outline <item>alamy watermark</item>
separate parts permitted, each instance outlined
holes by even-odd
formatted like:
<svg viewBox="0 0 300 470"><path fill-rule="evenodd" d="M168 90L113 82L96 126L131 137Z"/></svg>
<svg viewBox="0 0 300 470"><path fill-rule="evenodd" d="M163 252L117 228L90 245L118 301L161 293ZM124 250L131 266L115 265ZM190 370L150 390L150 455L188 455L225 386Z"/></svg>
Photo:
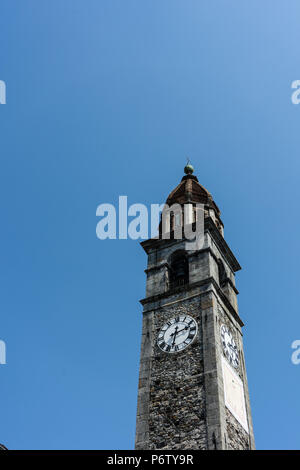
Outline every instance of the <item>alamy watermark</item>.
<svg viewBox="0 0 300 470"><path fill-rule="evenodd" d="M300 80L296 80L292 82L291 88L295 90L292 94L291 96L291 100L293 104L297 104L296 105L300 103Z"/></svg>
<svg viewBox="0 0 300 470"><path fill-rule="evenodd" d="M6 83L2 80L0 80L0 104L6 104Z"/></svg>
<svg viewBox="0 0 300 470"><path fill-rule="evenodd" d="M195 204L190 203L186 203L182 205L176 203L170 206L166 204L150 204L150 211L147 206L141 203L136 203L128 206L127 196L119 196L119 203L117 209L113 204L105 203L98 205L96 212L96 216L101 218L96 227L96 235L100 240L111 239L132 239L132 240L153 238L168 239L172 238L177 239L185 239L185 250L197 250L203 247L204 241L204 205L199 203ZM131 216L132 220L127 219Z"/></svg>
<svg viewBox="0 0 300 470"><path fill-rule="evenodd" d="M294 351L291 356L291 362L295 365L299 365L300 363L300 340L294 340L292 344L291 343L291 347Z"/></svg>
<svg viewBox="0 0 300 470"><path fill-rule="evenodd" d="M2 365L6 364L6 345L4 341L2 340L0 340L0 365Z"/></svg>

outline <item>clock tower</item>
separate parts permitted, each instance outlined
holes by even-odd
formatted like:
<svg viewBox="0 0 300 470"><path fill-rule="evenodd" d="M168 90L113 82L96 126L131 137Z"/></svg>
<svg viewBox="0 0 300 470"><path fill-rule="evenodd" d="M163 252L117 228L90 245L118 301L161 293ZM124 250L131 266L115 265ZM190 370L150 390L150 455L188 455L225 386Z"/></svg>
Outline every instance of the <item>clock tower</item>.
<svg viewBox="0 0 300 470"><path fill-rule="evenodd" d="M240 269L240 265L224 239L223 225L219 209L209 192L199 183L189 163L184 169L185 174L179 184L170 194L166 202L170 210L167 218L160 223L159 236L140 243L148 256L146 296L141 302L143 306L143 321L140 364L135 448L152 450L217 449L255 449L242 339L243 323L238 313L237 296L238 292L235 286L235 272ZM202 217L203 221L202 228L202 243L192 249L185 236L184 226L197 227L197 220Z"/></svg>

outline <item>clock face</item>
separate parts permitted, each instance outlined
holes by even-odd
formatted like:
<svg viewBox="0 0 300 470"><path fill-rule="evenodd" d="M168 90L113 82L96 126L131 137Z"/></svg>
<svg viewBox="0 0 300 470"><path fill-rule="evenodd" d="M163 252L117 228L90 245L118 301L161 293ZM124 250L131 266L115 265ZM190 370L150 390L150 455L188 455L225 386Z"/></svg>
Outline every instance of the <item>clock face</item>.
<svg viewBox="0 0 300 470"><path fill-rule="evenodd" d="M230 330L227 326L223 324L220 329L221 333L221 338L224 352L226 357L230 364L237 368L239 364L239 356L237 347L231 331Z"/></svg>
<svg viewBox="0 0 300 470"><path fill-rule="evenodd" d="M197 324L195 320L191 317L182 315L183 316L178 316L168 321L161 329L158 336L157 343L159 347L162 351L172 353L181 351L191 344L195 338L197 334Z"/></svg>

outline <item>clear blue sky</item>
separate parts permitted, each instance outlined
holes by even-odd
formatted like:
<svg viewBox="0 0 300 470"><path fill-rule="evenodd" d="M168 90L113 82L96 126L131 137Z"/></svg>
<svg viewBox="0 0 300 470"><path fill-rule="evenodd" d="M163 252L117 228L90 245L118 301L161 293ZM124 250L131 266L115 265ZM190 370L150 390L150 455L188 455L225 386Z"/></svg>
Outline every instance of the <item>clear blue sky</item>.
<svg viewBox="0 0 300 470"><path fill-rule="evenodd" d="M198 1L158 0L2 0L0 8L0 78L7 84L7 104L0 106L1 165L0 176L1 232L0 259L0 338L7 343L7 365L0 365L0 441L14 449L70 448L131 449L134 443L137 386L142 310L138 300L144 297L146 256L137 240L101 241L96 238L96 208L101 202L116 203L119 195L128 195L128 203L162 203L182 177L186 154L191 158L200 182L212 193L222 212L226 239L244 269L236 275L241 316L245 323L245 350L257 448L299 448L299 390L300 366L291 365L291 342L300 338L299 291L299 139L300 107L291 103L291 82L300 78L300 6L297 0Z"/></svg>

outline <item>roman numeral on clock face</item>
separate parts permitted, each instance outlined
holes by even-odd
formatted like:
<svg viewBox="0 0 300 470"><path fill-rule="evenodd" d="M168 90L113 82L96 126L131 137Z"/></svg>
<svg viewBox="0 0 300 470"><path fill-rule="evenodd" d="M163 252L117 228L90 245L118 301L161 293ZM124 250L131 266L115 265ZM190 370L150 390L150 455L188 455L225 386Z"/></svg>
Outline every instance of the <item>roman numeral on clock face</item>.
<svg viewBox="0 0 300 470"><path fill-rule="evenodd" d="M232 331L227 326L223 324L220 328L220 332L221 340L223 351L226 357L230 364L237 368L239 364L239 354L233 335Z"/></svg>

